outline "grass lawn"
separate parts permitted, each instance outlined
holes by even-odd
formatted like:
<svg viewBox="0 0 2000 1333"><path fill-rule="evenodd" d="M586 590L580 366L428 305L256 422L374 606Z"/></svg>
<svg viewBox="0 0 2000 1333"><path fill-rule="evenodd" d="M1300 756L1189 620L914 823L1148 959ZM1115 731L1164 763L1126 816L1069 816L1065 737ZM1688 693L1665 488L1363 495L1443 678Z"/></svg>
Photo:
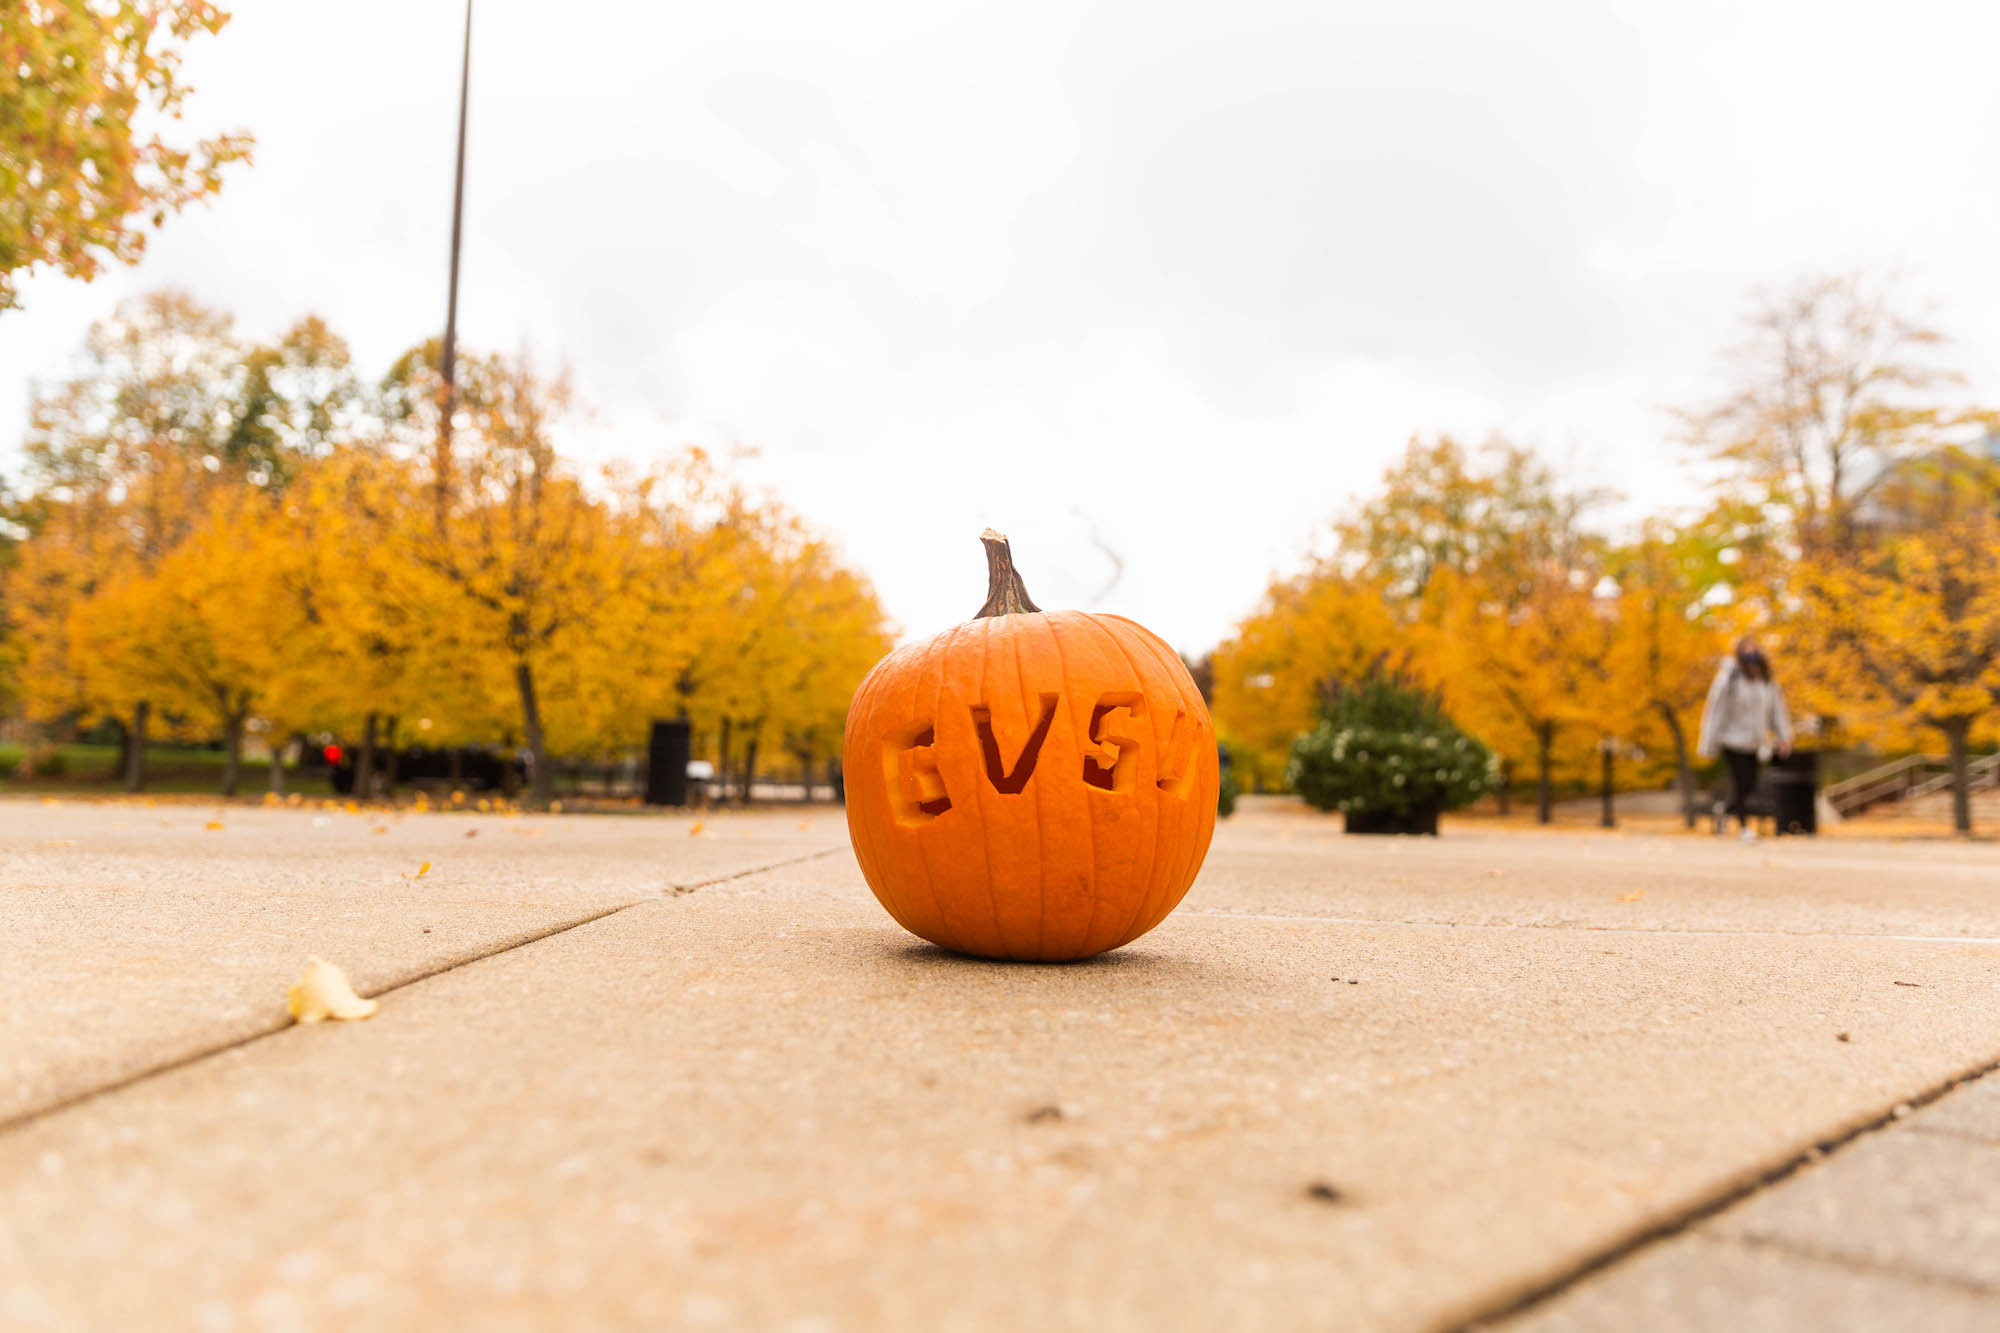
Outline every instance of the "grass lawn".
<svg viewBox="0 0 2000 1333"><path fill-rule="evenodd" d="M64 765L61 775L23 778L17 774L25 746L0 743L0 794L114 794L124 790L117 745L74 744L57 747ZM156 743L148 746L146 791L163 794L212 794L219 791L226 756L219 750ZM245 762L239 780L239 792L253 795L265 790L269 776L266 761ZM315 794L329 789L322 775L308 776L302 788L297 768L286 768L286 790L308 790Z"/></svg>

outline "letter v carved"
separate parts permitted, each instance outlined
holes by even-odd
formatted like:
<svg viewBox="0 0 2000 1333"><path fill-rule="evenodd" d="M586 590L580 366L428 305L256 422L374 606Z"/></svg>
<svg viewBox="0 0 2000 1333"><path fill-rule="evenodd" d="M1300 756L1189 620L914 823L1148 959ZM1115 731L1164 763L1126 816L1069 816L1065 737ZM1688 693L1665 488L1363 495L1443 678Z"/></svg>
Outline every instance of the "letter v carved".
<svg viewBox="0 0 2000 1333"><path fill-rule="evenodd" d="M1056 711L1059 696L1053 692L1040 695L1041 713L1010 770L1004 767L993 725L990 706L975 703L970 711L979 737L989 780L1000 794L1018 794L1023 790L1032 773Z"/></svg>

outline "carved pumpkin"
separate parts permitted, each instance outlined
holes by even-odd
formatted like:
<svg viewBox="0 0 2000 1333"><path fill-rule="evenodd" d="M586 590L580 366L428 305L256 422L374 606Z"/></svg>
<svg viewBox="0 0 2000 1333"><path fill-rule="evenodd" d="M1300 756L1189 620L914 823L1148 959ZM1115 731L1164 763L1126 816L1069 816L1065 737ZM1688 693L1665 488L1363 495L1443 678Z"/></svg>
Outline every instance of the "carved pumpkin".
<svg viewBox="0 0 2000 1333"><path fill-rule="evenodd" d="M1029 600L1003 535L985 533L990 585L986 603L971 622L886 656L861 683L847 713L843 754L850 836L868 883L885 908L907 930L950 950L988 958L1055 961L1086 957L1130 942L1160 922L1184 896L1202 863L1213 832L1219 780L1217 748L1209 713L1182 662L1160 638L1124 617L1068 611L1042 612Z"/></svg>

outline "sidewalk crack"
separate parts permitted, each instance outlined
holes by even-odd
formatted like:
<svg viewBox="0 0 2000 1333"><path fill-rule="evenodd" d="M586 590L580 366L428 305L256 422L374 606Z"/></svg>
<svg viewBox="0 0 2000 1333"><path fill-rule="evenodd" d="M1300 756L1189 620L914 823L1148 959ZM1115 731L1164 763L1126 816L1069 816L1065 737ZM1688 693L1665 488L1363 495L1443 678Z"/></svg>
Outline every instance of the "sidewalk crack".
<svg viewBox="0 0 2000 1333"><path fill-rule="evenodd" d="M1911 1111L1930 1104L1953 1091L2000 1070L2000 1057L1967 1069L1918 1094L1897 1101L1868 1118L1802 1148L1765 1169L1731 1180L1668 1216L1645 1225L1568 1264L1547 1278L1510 1291L1465 1315L1456 1316L1437 1325L1442 1333L1476 1333L1497 1329L1513 1319L1534 1310L1577 1285L1665 1241L1690 1234L1698 1226L1795 1175L1801 1169L1818 1164L1858 1140L1900 1123Z"/></svg>
<svg viewBox="0 0 2000 1333"><path fill-rule="evenodd" d="M670 885L664 894L651 894L526 934L506 937L475 953L459 956L437 965L428 966L364 993L366 998L378 998L438 976L532 945L636 907L710 886L832 855L846 848L838 846L683 885ZM134 1071L0 1120L0 1139L63 1112L290 1031L297 1026L287 1017Z"/></svg>

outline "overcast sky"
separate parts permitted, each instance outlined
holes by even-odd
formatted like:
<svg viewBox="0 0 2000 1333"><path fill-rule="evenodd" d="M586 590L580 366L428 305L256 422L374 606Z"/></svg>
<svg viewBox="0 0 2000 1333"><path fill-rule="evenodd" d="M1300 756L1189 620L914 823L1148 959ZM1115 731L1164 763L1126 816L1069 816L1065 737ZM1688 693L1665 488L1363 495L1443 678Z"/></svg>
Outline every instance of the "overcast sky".
<svg viewBox="0 0 2000 1333"><path fill-rule="evenodd" d="M1748 290L1820 265L1902 264L1934 300L1977 387L2000 399L2000 10L1961 3L1334 3L1329 0L983 2L480 0L475 26L461 340L568 365L596 412L574 441L579 454L650 459L690 438L756 448L750 476L777 489L871 575L906 637L963 620L984 598L980 529L1007 530L1037 601L1131 614L1192 654L1216 643L1416 432L1505 433L1538 446L1580 485L1610 485L1654 509L1694 495L1664 408L1711 392ZM61 374L88 325L133 291L178 284L263 335L315 310L349 339L366 376L443 323L460 8L431 0L238 1L234 23L190 58L195 126L252 130L258 158L214 203L169 223L143 264L86 285L40 276L0 321L0 460L17 448L31 377Z"/></svg>

